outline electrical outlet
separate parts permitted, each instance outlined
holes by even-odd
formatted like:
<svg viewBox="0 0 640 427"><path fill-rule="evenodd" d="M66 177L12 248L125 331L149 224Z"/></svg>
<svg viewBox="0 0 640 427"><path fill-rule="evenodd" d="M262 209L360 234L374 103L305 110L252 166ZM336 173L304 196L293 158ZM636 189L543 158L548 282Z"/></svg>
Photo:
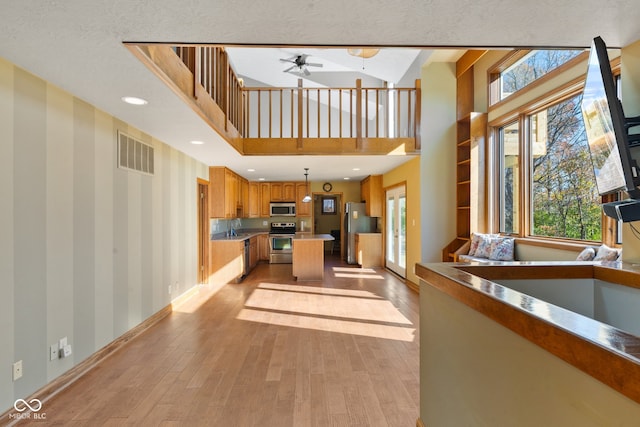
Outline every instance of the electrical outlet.
<svg viewBox="0 0 640 427"><path fill-rule="evenodd" d="M51 361L56 360L59 358L59 348L57 343L50 346L50 359Z"/></svg>
<svg viewBox="0 0 640 427"><path fill-rule="evenodd" d="M23 373L22 359L13 364L13 381L15 381L22 377Z"/></svg>
<svg viewBox="0 0 640 427"><path fill-rule="evenodd" d="M172 286L170 285L168 285L168 294L171 294L172 292Z"/></svg>
<svg viewBox="0 0 640 427"><path fill-rule="evenodd" d="M72 354L72 348L70 344L66 344L61 350L61 355L64 359Z"/></svg>

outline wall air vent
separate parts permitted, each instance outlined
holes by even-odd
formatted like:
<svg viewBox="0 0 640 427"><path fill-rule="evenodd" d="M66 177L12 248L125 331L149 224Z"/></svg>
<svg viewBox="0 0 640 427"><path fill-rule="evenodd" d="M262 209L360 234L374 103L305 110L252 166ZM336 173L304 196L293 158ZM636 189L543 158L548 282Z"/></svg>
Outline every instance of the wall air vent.
<svg viewBox="0 0 640 427"><path fill-rule="evenodd" d="M117 155L119 168L131 170L150 175L154 175L154 148L118 130L118 151Z"/></svg>

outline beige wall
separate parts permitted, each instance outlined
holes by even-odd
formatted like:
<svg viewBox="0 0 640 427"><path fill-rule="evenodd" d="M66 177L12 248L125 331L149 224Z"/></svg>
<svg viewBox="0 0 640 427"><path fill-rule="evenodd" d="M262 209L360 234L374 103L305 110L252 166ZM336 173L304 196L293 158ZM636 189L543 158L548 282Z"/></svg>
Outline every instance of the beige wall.
<svg viewBox="0 0 640 427"><path fill-rule="evenodd" d="M166 306L172 299L196 284L197 261L196 184L197 177L209 179L206 166L0 58L0 305L0 412L11 407L16 398L24 398ZM116 168L116 134L119 129L155 147L155 176L148 176ZM49 362L49 346L66 336L73 349L72 357ZM14 382L11 377L11 364L23 360L23 377Z"/></svg>
<svg viewBox="0 0 640 427"><path fill-rule="evenodd" d="M421 232L420 209L420 158L417 157L388 172L383 175L383 188L386 189L401 184L406 184L407 210L406 214L407 234L406 248L407 262L406 279L418 285L419 280L414 271L415 264L420 262L421 258L421 243L420 238Z"/></svg>
<svg viewBox="0 0 640 427"><path fill-rule="evenodd" d="M442 250L456 235L455 223L456 201L455 168L456 160L456 87L455 64L449 63L431 63L422 69L422 112L421 131L420 200L421 262L438 262L442 260Z"/></svg>
<svg viewBox="0 0 640 427"><path fill-rule="evenodd" d="M521 427L556 426L636 426L640 417L640 405L511 331L447 295L421 281L420 296L420 332L421 354L420 393L420 416L425 426L517 426Z"/></svg>

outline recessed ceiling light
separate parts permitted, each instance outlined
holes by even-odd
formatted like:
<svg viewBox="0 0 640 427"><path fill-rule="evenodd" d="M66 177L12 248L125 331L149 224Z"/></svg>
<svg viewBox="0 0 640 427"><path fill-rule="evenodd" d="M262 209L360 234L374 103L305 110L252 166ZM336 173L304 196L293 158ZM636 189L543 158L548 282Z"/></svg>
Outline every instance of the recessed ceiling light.
<svg viewBox="0 0 640 427"><path fill-rule="evenodd" d="M203 145L204 143L203 141L197 140L193 140L192 139L191 144L196 145Z"/></svg>
<svg viewBox="0 0 640 427"><path fill-rule="evenodd" d="M361 169L357 167L352 169L354 171L358 171Z"/></svg>
<svg viewBox="0 0 640 427"><path fill-rule="evenodd" d="M246 170L249 172L255 172L255 169L251 168Z"/></svg>
<svg viewBox="0 0 640 427"><path fill-rule="evenodd" d="M136 97L126 96L121 98L123 102L133 105L139 105L139 106L148 104L148 101L144 99Z"/></svg>
<svg viewBox="0 0 640 427"><path fill-rule="evenodd" d="M257 180L261 181L265 181L265 178L262 177Z"/></svg>
<svg viewBox="0 0 640 427"><path fill-rule="evenodd" d="M342 179L346 180L350 180L350 178L349 177L345 177Z"/></svg>

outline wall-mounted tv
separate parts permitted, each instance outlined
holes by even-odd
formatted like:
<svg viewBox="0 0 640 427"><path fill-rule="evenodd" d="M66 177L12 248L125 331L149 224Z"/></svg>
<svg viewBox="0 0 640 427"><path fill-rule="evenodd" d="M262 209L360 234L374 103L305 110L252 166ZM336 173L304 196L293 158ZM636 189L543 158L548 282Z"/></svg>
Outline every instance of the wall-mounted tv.
<svg viewBox="0 0 640 427"><path fill-rule="evenodd" d="M640 124L640 117L626 119L617 94L606 45L601 37L596 37L592 43L582 102L581 106L593 169L595 174L598 191L602 195L626 191L630 199L603 205L604 213L622 221L634 221L640 219L640 179L636 162L632 157L630 147L640 145L639 135L629 135L629 128ZM620 206L622 206L626 214L620 214ZM637 215L629 213L637 208Z"/></svg>

